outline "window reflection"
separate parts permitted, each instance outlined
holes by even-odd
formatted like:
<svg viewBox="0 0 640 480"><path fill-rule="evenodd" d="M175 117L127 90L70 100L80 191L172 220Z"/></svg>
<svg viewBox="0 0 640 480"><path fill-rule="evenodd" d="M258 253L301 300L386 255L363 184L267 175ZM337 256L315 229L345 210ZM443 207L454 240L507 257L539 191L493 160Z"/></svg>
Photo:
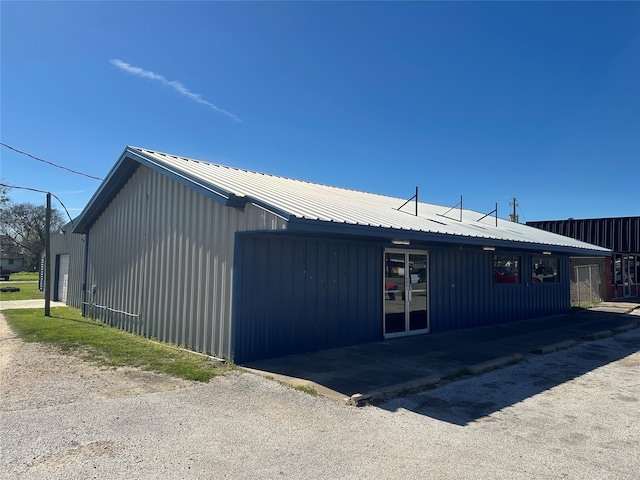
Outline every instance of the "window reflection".
<svg viewBox="0 0 640 480"><path fill-rule="evenodd" d="M515 284L520 282L519 272L520 258L519 256L507 255L494 255L493 269L494 283L499 284Z"/></svg>
<svg viewBox="0 0 640 480"><path fill-rule="evenodd" d="M558 259L551 257L532 257L532 283L555 283L559 282L558 271Z"/></svg>

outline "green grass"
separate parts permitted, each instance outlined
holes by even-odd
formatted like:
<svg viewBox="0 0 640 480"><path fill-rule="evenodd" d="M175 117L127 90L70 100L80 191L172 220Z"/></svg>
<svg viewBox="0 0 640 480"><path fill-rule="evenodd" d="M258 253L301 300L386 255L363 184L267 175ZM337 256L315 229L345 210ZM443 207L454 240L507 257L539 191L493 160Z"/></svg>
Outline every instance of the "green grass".
<svg viewBox="0 0 640 480"><path fill-rule="evenodd" d="M315 388L311 386L301 385L297 385L293 387L294 389L303 393L305 393L312 396L317 396L318 394Z"/></svg>
<svg viewBox="0 0 640 480"><path fill-rule="evenodd" d="M19 272L15 273L10 274L10 281L37 281L39 278L39 273L37 272Z"/></svg>
<svg viewBox="0 0 640 480"><path fill-rule="evenodd" d="M153 342L141 336L113 328L99 321L82 317L80 310L70 307L56 307L51 309L51 317L44 317L43 309L24 309L8 310L3 312L9 324L20 338L27 342L40 342L52 345L65 354L76 355L83 359L102 366L115 367L129 366L160 373L164 373L187 380L207 382L214 376L224 374L233 369L232 365L221 363L200 355L182 350L171 344Z"/></svg>
<svg viewBox="0 0 640 480"><path fill-rule="evenodd" d="M12 286L20 289L20 292L0 292L0 301L24 300L37 299L44 299L44 293L39 291L37 282L25 283L16 283L12 281L0 281L0 287ZM13 274L11 278L13 281Z"/></svg>

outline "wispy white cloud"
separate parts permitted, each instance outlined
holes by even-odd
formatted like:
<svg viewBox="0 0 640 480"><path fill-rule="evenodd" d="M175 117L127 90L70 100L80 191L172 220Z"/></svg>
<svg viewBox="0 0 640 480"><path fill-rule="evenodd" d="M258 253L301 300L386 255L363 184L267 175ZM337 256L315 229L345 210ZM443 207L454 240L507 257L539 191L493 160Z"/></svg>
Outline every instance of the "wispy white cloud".
<svg viewBox="0 0 640 480"><path fill-rule="evenodd" d="M118 59L111 59L110 62L119 69L128 73L144 78L146 78L157 81L173 89L180 94L196 102L207 106L213 110L228 116L237 122L242 122L239 118L230 112L220 108L214 104L202 98L200 94L195 93L191 91L180 82L173 80L168 80L163 76L153 72L129 64Z"/></svg>
<svg viewBox="0 0 640 480"><path fill-rule="evenodd" d="M62 194L66 195L77 194L87 193L89 191L87 190L73 190L71 191L59 191L55 192L59 195L63 195Z"/></svg>

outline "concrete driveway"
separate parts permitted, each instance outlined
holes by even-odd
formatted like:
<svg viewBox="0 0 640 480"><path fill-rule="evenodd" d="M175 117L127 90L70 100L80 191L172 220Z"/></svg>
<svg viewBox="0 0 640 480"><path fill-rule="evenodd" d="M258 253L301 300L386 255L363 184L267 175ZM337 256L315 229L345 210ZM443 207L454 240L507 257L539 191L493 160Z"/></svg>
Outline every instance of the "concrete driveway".
<svg viewBox="0 0 640 480"><path fill-rule="evenodd" d="M543 355L588 341L613 335L640 327L640 297L616 302L604 302L592 309L583 312L430 335L419 335L372 343L247 363L242 365L251 371L291 385L312 388L322 395L354 405L380 401L397 395L432 387L448 381L517 363L530 356Z"/></svg>
<svg viewBox="0 0 640 480"><path fill-rule="evenodd" d="M3 301L0 302L0 311L5 310L23 308L44 308L45 301L42 299L36 299L32 300L25 300ZM50 304L51 307L63 307L67 305L63 302L51 301Z"/></svg>

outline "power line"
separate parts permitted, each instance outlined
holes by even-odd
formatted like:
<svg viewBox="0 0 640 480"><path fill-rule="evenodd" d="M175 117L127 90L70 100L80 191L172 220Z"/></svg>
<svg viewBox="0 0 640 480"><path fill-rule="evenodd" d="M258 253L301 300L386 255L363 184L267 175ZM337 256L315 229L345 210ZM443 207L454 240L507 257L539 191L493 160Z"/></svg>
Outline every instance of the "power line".
<svg viewBox="0 0 640 480"><path fill-rule="evenodd" d="M31 191L40 193L51 194L58 201L65 211L71 222L73 223L73 220L69 213L69 212L63 202L55 194L46 191L28 187L16 186L9 185L1 183L0 184L1 187L5 187L11 189L18 189Z"/></svg>
<svg viewBox="0 0 640 480"><path fill-rule="evenodd" d="M84 176L93 179L101 181L104 179L97 177L73 170L63 166L58 165L49 161L42 159L30 154L17 149L8 145L4 143L0 142L0 146L1 145L9 149L18 153L29 157L33 159L50 165L70 172L76 174Z"/></svg>

